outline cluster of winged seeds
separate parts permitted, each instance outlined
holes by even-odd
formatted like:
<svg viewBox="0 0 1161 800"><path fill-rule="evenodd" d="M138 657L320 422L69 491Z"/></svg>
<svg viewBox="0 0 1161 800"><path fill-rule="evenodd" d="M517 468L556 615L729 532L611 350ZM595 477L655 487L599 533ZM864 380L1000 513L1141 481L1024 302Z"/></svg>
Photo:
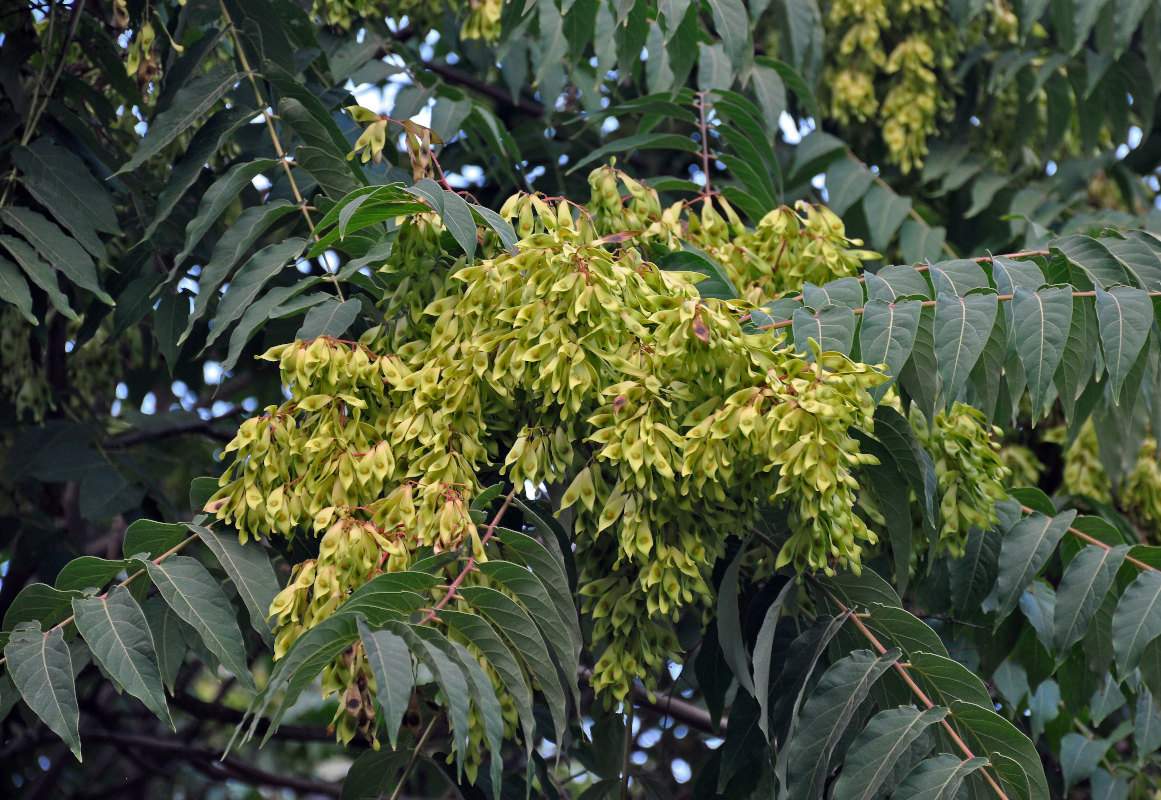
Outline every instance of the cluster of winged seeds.
<svg viewBox="0 0 1161 800"><path fill-rule="evenodd" d="M624 699L633 685L680 656L672 625L680 614L708 609L712 591L707 579L729 535L745 535L762 507L782 507L789 518L790 537L757 559L769 572L790 564L795 571L860 569L862 550L877 539L856 510L859 467L874 463L848 431L871 431L874 405L868 390L886 380L878 370L834 353L797 353L778 335L742 327L750 304L701 298L691 274L662 271L642 254L677 246L683 236L705 247L734 248L741 265L781 252L785 268L810 275L817 254L794 243L803 231L823 219L842 249L841 229L823 209L781 210L764 231L714 239L711 211L696 222L676 208L662 211L655 192L607 168L593 172L593 199L587 208L527 195L515 197L503 209L521 239L511 252L485 233L482 257L472 260L444 251L436 218L419 214L405 219L380 276L390 285L379 303L390 321L346 342L326 337L274 347L263 357L278 363L289 400L246 422L227 449L235 458L215 498L218 516L235 525L243 536L322 535L318 557L295 566L293 579L270 608L278 623L276 656L379 572L398 572L435 552L458 553L447 575L489 558L468 503L481 492L481 474L500 472L515 486L548 489L570 529L594 668L592 684L609 704ZM373 682L357 651L335 660L324 674L324 687L348 699L335 718L340 737L374 733ZM445 597L436 589L432 599L450 610L471 611L459 596ZM460 586L489 585L484 573L469 570ZM473 776L482 748L468 747L468 773ZM461 639L495 679L486 656ZM517 719L509 704L504 715L512 735ZM837 260L858 261L855 250Z"/></svg>

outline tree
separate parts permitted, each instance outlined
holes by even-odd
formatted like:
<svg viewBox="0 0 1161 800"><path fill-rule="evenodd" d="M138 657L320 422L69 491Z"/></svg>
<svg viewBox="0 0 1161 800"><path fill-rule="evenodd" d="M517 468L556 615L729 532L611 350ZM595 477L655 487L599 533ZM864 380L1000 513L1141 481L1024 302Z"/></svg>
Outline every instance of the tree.
<svg viewBox="0 0 1161 800"><path fill-rule="evenodd" d="M222 796L251 790L301 796L946 798L1145 797L1155 790L1161 733L1161 481L1155 436L1161 424L1161 240L1154 235L1161 10L1156 3L779 2L316 2L310 9L288 0L48 3L0 11L4 143L0 150L0 316L4 433L0 707L5 788L30 796Z"/></svg>

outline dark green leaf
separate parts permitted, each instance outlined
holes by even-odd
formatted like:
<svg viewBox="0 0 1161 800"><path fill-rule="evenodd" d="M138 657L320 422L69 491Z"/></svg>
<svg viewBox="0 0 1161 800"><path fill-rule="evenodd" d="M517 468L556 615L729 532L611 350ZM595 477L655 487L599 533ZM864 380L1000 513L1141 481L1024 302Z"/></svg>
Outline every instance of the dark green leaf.
<svg viewBox="0 0 1161 800"><path fill-rule="evenodd" d="M940 754L923 761L911 771L894 792L894 796L904 800L952 800L958 796L960 787L967 776L987 764L987 759L979 756L961 762L958 757L948 754Z"/></svg>
<svg viewBox="0 0 1161 800"><path fill-rule="evenodd" d="M64 740L77 759L81 760L81 746L79 732L79 712L75 689L71 657L60 628L43 633L34 627L15 630L4 650L9 675L29 706L50 729Z"/></svg>
<svg viewBox="0 0 1161 800"><path fill-rule="evenodd" d="M1060 745L1060 762L1063 775L1065 793L1080 781L1087 780L1092 775L1111 745L1107 740L1090 738L1078 733L1068 733L1063 736Z"/></svg>
<svg viewBox="0 0 1161 800"><path fill-rule="evenodd" d="M1070 510L1051 517L1035 512L1016 523L1005 535L1001 547L997 584L999 603L995 619L996 627L1015 609L1021 596L1047 561L1076 515L1076 511Z"/></svg>
<svg viewBox="0 0 1161 800"><path fill-rule="evenodd" d="M1061 658L1068 649L1083 637L1090 621L1101 603L1128 551L1128 546L1122 545L1108 549L1090 545L1076 555L1068 565L1061 580L1057 593L1058 599L1054 616L1053 643Z"/></svg>
<svg viewBox="0 0 1161 800"><path fill-rule="evenodd" d="M149 574L165 599L178 615L195 628L207 646L238 679L243 686L253 691L254 683L247 661L241 633L227 598L219 585L199 562L192 558L181 556L172 556L161 563L146 562Z"/></svg>
<svg viewBox="0 0 1161 800"><path fill-rule="evenodd" d="M878 658L868 651L859 650L834 663L822 677L804 706L789 741L779 754L780 773L786 776L786 786L790 797L806 799L820 796L830 769L830 757L853 717L875 681L895 663L901 652L892 649Z"/></svg>
<svg viewBox="0 0 1161 800"><path fill-rule="evenodd" d="M294 238L265 247L256 253L238 270L218 307L213 326L207 339L207 348L243 314L245 310L256 298L270 279L301 254L307 243L301 238Z"/></svg>
<svg viewBox="0 0 1161 800"><path fill-rule="evenodd" d="M673 251L655 261L658 268L668 271L691 272L706 276L706 278L697 282L695 286L702 297L728 300L737 299L738 292L720 265L711 258L702 253L697 253L690 251Z"/></svg>
<svg viewBox="0 0 1161 800"><path fill-rule="evenodd" d="M19 233L54 267L73 283L91 292L103 302L112 306L114 301L100 286L95 265L90 256L77 242L40 214L22 207L0 209L0 220Z"/></svg>
<svg viewBox="0 0 1161 800"><path fill-rule="evenodd" d="M1098 286L1096 290L1096 308L1101 337L1101 342L1110 378L1110 385L1114 398L1123 399L1122 387L1148 337L1153 321L1153 308L1151 299L1145 291L1122 286L1112 287L1107 293ZM1139 388L1130 386L1128 390L1136 392Z"/></svg>
<svg viewBox="0 0 1161 800"><path fill-rule="evenodd" d="M298 340L309 341L322 336L337 338L342 336L356 320L361 312L362 306L358 300L352 299L341 302L335 297L323 303L315 306L308 311L300 328L294 338Z"/></svg>
<svg viewBox="0 0 1161 800"><path fill-rule="evenodd" d="M156 715L172 729L176 730L168 710L154 643L144 612L125 587L116 587L105 598L74 599L73 604L77 627L95 657L123 690L138 698Z"/></svg>
<svg viewBox="0 0 1161 800"><path fill-rule="evenodd" d="M749 657L741 626L739 610L739 573L745 548L743 543L737 550L726 569L718 588L717 607L718 639L726 662L741 686L751 695L756 694L749 664Z"/></svg>
<svg viewBox="0 0 1161 800"><path fill-rule="evenodd" d="M108 560L92 556L81 556L65 565L56 576L55 588L63 591L92 589L101 590L112 580L123 572L131 572L144 566L139 562L127 559L119 560Z"/></svg>
<svg viewBox="0 0 1161 800"><path fill-rule="evenodd" d="M42 583L32 583L23 587L6 610L3 623L3 630L12 630L21 623L38 622L45 630L64 620L71 611L71 604L74 599L82 596L81 591L57 589Z"/></svg>
<svg viewBox="0 0 1161 800"><path fill-rule="evenodd" d="M1123 679L1135 669L1145 646L1151 641L1161 635L1161 571L1143 571L1124 591L1117 605L1113 620L1113 644L1119 676Z"/></svg>
<svg viewBox="0 0 1161 800"><path fill-rule="evenodd" d="M274 159L258 159L237 164L211 185L202 196L196 216L187 224L183 249L174 260L174 265L180 265L208 231L244 188L250 185L255 177L278 165Z"/></svg>
<svg viewBox="0 0 1161 800"><path fill-rule="evenodd" d="M176 138L187 131L228 92L233 88L244 75L225 64L220 64L211 71L195 79L178 91L171 106L150 122L147 134L130 159L114 175L119 175L135 170L153 156L159 153Z"/></svg>
<svg viewBox="0 0 1161 800"><path fill-rule="evenodd" d="M247 607L255 630L265 634L270 632L270 625L266 620L270 613L270 606L280 588L268 555L263 547L256 541L243 545L234 533L219 534L199 525L190 523L190 527L209 548L230 577Z"/></svg>
<svg viewBox="0 0 1161 800"><path fill-rule="evenodd" d="M824 307L815 312L805 308L798 309L794 312L793 321L794 344L797 351L804 354L808 360L813 360L813 352L808 342L813 338L821 352L836 351L849 356L853 343L856 325L855 316L851 308L832 304Z"/></svg>
<svg viewBox="0 0 1161 800"><path fill-rule="evenodd" d="M967 381L970 372L982 353L994 324L997 308L996 294L970 294L965 297L960 297L941 292L937 296L934 326L935 350L944 401L947 406L955 399Z"/></svg>
<svg viewBox="0 0 1161 800"><path fill-rule="evenodd" d="M989 707L984 707L964 702L952 704L950 719L952 725L972 752L989 758L1002 785L1013 800L1048 800L1049 794L1042 764L1034 746L1019 730Z"/></svg>
<svg viewBox="0 0 1161 800"><path fill-rule="evenodd" d="M655 133L647 133L622 138L609 142L580 159L568 170L568 175L593 162L599 161L612 154L626 153L640 149L663 149L687 152L698 152L698 144L688 137L677 134Z"/></svg>
<svg viewBox="0 0 1161 800"><path fill-rule="evenodd" d="M905 754L912 743L931 725L937 723L945 717L948 709L937 706L922 712L910 706L880 711L862 731L851 745L831 795L834 800L872 800L879 795L880 790L899 758Z"/></svg>
<svg viewBox="0 0 1161 800"><path fill-rule="evenodd" d="M957 700L985 706L991 703L991 697L982 680L973 672L958 662L944 655L916 651L909 655L910 663L909 672L933 702L949 706Z"/></svg>
<svg viewBox="0 0 1161 800"><path fill-rule="evenodd" d="M24 318L32 325L40 325L39 321L32 311L32 298L28 285L16 265L0 256L0 300L15 306Z"/></svg>
<svg viewBox="0 0 1161 800"><path fill-rule="evenodd" d="M568 703L546 646L534 623L524 610L511 598L494 589L482 587L462 587L460 591L461 596L477 609L511 642L531 672L539 682L547 700L554 724L556 741L561 741L567 724L566 712Z"/></svg>
<svg viewBox="0 0 1161 800"><path fill-rule="evenodd" d="M182 523L163 523L150 520L137 520L127 529L123 546L123 553L126 559L141 555L155 558L170 550L190 535L187 526Z"/></svg>
<svg viewBox="0 0 1161 800"><path fill-rule="evenodd" d="M414 670L408 645L401 636L390 630L372 630L361 615L358 619L358 628L369 665L375 678L377 690L377 700L384 713L383 719L392 749L396 748L397 734L410 700L414 678Z"/></svg>

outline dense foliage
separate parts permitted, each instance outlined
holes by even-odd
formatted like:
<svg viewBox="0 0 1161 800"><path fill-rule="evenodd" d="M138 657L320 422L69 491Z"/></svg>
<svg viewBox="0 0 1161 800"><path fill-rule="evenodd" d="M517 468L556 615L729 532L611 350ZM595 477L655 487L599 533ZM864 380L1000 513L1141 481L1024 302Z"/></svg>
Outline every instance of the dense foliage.
<svg viewBox="0 0 1161 800"><path fill-rule="evenodd" d="M201 0L64 4L49 0L0 11L0 399L5 470L0 478L0 716L4 793L57 796L606 797L968 798L1153 797L1161 777L1153 758L1161 747L1161 238L1152 233L1160 158L1154 108L1161 85L1161 5L1155 2L802 1L410 0Z"/></svg>

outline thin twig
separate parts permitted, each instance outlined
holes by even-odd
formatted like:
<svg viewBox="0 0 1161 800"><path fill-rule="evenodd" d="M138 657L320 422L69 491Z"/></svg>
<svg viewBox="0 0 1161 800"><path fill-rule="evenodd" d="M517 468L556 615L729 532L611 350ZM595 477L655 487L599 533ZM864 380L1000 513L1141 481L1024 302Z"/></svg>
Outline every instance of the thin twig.
<svg viewBox="0 0 1161 800"><path fill-rule="evenodd" d="M444 608L456 595L456 590L464 580L470 571L474 569L476 561L474 552L472 552L462 570L447 588L445 595L418 624L425 624L437 618L438 611ZM493 518L480 542L481 547L489 542L493 537L497 524L512 503L517 487L513 487L506 497L502 505Z"/></svg>
<svg viewBox="0 0 1161 800"><path fill-rule="evenodd" d="M621 785L620 800L629 800L629 780L630 762L635 737L633 731L634 711L635 707L633 703L629 703L626 713L625 726L625 739L622 757L621 774Z"/></svg>
<svg viewBox="0 0 1161 800"><path fill-rule="evenodd" d="M1070 526L1067 531L1089 544L1094 545L1107 551L1113 550L1112 546L1090 535ZM1142 570L1147 571L1157 571L1154 567L1133 557L1126 555L1124 561L1132 564ZM1028 506L1021 504L1021 508L1024 513L1032 513L1036 510Z"/></svg>
<svg viewBox="0 0 1161 800"><path fill-rule="evenodd" d="M767 330L783 328L793 325L793 320L785 320L780 322L772 323L758 327L762 330ZM1096 291L1078 291L1071 294L1072 298L1085 297L1095 297ZM1014 298L1014 294L996 295L996 301L1009 301ZM937 300L920 301L920 307L933 307L937 305ZM865 311L865 307L853 308L852 313L856 315L862 315ZM1149 291L1145 293L1150 297L1161 297L1161 291Z"/></svg>
<svg viewBox="0 0 1161 800"><path fill-rule="evenodd" d="M403 788L420 754L436 723L437 717L433 716L414 748L408 761L400 777L397 785L391 796L390 800L399 800Z"/></svg>
<svg viewBox="0 0 1161 800"><path fill-rule="evenodd" d="M240 41L237 30L223 0L219 0L220 8L228 28L232 42L240 63L247 76L264 119L278 160L282 166L295 199L312 235L315 231L315 226L303 196L300 191L292 172L290 163L280 141L274 122L274 117L264 99ZM336 274L328 271L328 279L332 284L339 299L346 300Z"/></svg>
<svg viewBox="0 0 1161 800"><path fill-rule="evenodd" d="M696 93L697 99L696 105L699 112L698 132L701 138L701 151L702 171L705 179L705 183L698 197L706 199L712 194L710 183L710 175L709 164L710 160L707 116L706 111L706 91L700 91Z"/></svg>
<svg viewBox="0 0 1161 800"><path fill-rule="evenodd" d="M897 672L919 702L927 709L933 708L934 704L907 672L906 668L899 662L895 662L891 665ZM877 652L880 656L888 652L885 647L866 626L858 616L852 613L848 617ZM968 760L975 757L971 750L945 718L940 721L947 734ZM980 771L1001 800L1008 800L1007 794L986 769ZM816 582L816 584L839 609L845 612L850 610L843 603L824 587Z"/></svg>

